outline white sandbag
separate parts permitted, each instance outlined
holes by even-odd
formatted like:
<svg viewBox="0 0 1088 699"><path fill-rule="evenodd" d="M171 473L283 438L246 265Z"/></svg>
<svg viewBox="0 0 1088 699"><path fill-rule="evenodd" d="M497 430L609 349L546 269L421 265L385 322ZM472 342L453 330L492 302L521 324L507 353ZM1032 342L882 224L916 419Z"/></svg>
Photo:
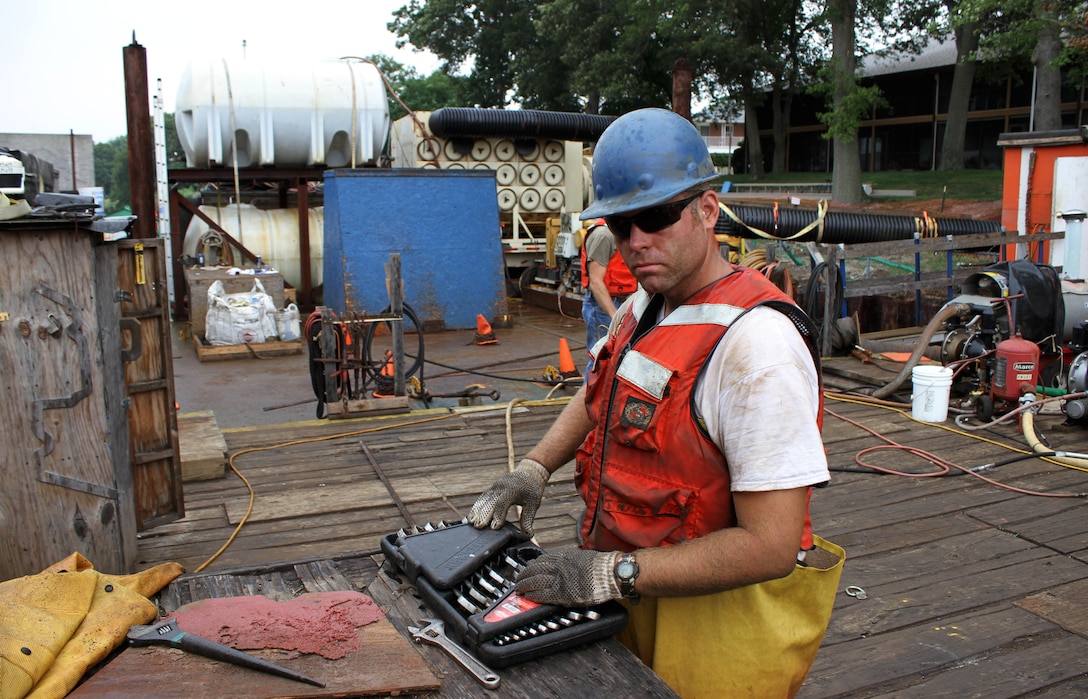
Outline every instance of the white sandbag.
<svg viewBox="0 0 1088 699"><path fill-rule="evenodd" d="M206 317L206 341L212 345L229 345L262 343L277 336L275 316L276 308L271 296L266 293L259 279L255 279L251 291L227 294L221 281L217 280L210 285L208 291L208 309Z"/></svg>
<svg viewBox="0 0 1088 699"><path fill-rule="evenodd" d="M281 341L292 341L297 340L301 336L300 317L297 305L292 303L288 305L281 311L276 314L276 320L277 332Z"/></svg>

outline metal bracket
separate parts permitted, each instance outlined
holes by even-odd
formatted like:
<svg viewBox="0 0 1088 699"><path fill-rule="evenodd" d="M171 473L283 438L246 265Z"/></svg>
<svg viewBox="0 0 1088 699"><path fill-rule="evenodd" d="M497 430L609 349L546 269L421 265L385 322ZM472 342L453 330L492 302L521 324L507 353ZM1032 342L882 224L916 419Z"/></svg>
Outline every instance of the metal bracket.
<svg viewBox="0 0 1088 699"><path fill-rule="evenodd" d="M114 488L65 476L46 470L44 458L53 452L55 445L54 437L44 429L44 410L74 407L92 392L91 358L86 335L82 332L83 326L82 312L71 298L44 285L39 285L34 292L62 306L71 320L64 328L64 334L78 346L79 354L80 389L65 397L40 399L34 402L32 408L32 425L35 436L43 443L33 454L38 467L40 481L114 500L118 497L118 491Z"/></svg>
<svg viewBox="0 0 1088 699"><path fill-rule="evenodd" d="M130 335L131 341L130 348L122 351L121 356L123 362L130 362L142 357L142 327L139 319L133 318L121 318L120 323L121 331L128 330Z"/></svg>

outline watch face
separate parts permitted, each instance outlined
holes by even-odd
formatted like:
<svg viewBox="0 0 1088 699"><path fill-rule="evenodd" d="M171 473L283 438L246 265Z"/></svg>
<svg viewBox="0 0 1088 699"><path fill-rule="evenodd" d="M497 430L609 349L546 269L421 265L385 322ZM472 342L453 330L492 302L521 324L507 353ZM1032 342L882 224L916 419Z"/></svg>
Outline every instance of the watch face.
<svg viewBox="0 0 1088 699"><path fill-rule="evenodd" d="M635 573L635 564L629 561L622 561L616 565L615 572L618 579L629 579L633 577Z"/></svg>

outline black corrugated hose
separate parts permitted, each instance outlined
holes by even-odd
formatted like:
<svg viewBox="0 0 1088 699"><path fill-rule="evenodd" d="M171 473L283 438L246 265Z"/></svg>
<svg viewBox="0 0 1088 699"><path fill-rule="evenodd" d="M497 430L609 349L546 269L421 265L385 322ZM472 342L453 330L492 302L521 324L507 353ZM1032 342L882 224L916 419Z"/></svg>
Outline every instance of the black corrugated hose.
<svg viewBox="0 0 1088 699"><path fill-rule="evenodd" d="M431 114L428 124L433 134L441 138L472 137L547 138L574 141L597 141L603 132L617 117L609 116L534 110L506 110L449 107L439 109Z"/></svg>
<svg viewBox="0 0 1088 699"><path fill-rule="evenodd" d="M831 244L852 244L912 239L916 233L922 238L943 235L979 234L1002 231L1000 222L983 220L908 216L883 214L866 214L758 206L728 206L722 204L724 210L715 227L715 233L749 239L788 239L800 242L817 242ZM806 227L811 229L798 236Z"/></svg>

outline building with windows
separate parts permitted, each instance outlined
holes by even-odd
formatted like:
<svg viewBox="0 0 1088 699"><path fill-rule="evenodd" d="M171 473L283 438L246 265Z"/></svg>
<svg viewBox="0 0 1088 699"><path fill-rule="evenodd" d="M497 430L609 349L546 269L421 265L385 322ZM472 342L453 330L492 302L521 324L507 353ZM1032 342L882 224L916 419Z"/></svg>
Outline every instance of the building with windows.
<svg viewBox="0 0 1088 699"><path fill-rule="evenodd" d="M863 68L863 84L879 86L886 103L862 121L857 139L863 171L936 169L940 155L956 58L955 42L933 42L920 55L869 60ZM1020 74L993 82L976 75L972 89L965 142L965 166L974 169L1001 169L1003 151L997 144L999 134L1030 131L1032 103L1032 72L1030 66ZM823 137L827 130L817 116L827 109L821 97L803 93L793 97L787 141L787 165L790 172L818 172L831 170L831 143ZM1072 128L1084 122L1083 87L1076 89L1063 83L1062 104L1063 128ZM759 132L767 170L773 161L774 140L770 128ZM759 124L772 124L769 107L763 107L759 115Z"/></svg>
<svg viewBox="0 0 1088 699"><path fill-rule="evenodd" d="M722 153L733 154L740 145L744 138L744 122L700 121L697 117L694 121L711 153Z"/></svg>

